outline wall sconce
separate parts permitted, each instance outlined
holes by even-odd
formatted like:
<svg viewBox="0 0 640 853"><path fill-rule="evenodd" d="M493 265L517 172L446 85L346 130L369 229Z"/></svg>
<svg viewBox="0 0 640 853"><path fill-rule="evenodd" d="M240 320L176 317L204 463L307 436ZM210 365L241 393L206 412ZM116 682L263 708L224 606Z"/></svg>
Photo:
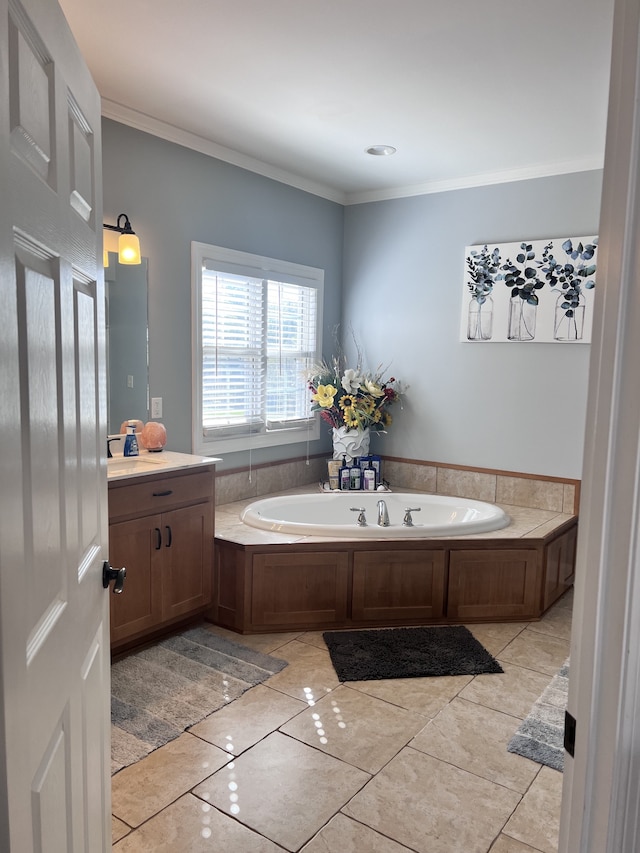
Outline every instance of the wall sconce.
<svg viewBox="0 0 640 853"><path fill-rule="evenodd" d="M127 215L123 213L118 216L116 225L103 224L103 230L110 232L116 232L120 235L117 241L117 249L115 234L107 233L103 234L103 266L108 267L108 252L117 250L119 263L124 264L141 264L141 253L139 239L132 229L130 221Z"/></svg>

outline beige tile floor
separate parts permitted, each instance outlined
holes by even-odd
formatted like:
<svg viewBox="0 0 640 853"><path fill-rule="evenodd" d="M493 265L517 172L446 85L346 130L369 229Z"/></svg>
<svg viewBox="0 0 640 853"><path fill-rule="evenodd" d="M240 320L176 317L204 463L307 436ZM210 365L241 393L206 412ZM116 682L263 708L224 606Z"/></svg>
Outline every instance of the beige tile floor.
<svg viewBox="0 0 640 853"><path fill-rule="evenodd" d="M506 744L569 653L572 597L569 592L538 622L467 626L502 665L505 674L339 683L320 632L241 636L210 626L213 630L288 661L287 668L217 711L172 742L113 776L113 850L119 853L195 853L218 850L227 853L276 853L280 851L315 853L551 853L557 852L562 774L506 751Z"/></svg>

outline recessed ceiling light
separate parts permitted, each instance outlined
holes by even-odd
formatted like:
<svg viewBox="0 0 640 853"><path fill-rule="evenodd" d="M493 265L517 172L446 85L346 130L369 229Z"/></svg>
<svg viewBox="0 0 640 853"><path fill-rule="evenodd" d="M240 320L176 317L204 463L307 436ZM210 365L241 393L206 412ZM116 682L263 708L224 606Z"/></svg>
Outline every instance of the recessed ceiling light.
<svg viewBox="0 0 640 853"><path fill-rule="evenodd" d="M392 146L388 145L375 145L366 149L366 153L376 156L388 156L396 153L396 148Z"/></svg>

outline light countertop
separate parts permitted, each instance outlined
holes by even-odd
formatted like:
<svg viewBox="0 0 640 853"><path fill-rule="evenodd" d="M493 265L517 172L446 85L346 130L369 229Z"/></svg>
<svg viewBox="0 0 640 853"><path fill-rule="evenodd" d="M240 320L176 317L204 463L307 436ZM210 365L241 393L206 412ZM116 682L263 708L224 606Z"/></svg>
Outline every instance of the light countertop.
<svg viewBox="0 0 640 853"><path fill-rule="evenodd" d="M114 454L112 458L107 459L107 473L108 481L127 479L153 474L160 474L185 469L214 465L221 460L217 457L208 457L177 452L164 449L159 452L153 452L141 450L138 457L125 457L121 454Z"/></svg>

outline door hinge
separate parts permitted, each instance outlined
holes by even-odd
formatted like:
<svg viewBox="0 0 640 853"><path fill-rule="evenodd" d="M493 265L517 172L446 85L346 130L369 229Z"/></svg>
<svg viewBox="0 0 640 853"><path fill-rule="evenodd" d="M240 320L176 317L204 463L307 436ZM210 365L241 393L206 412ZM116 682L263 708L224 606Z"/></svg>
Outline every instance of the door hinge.
<svg viewBox="0 0 640 853"><path fill-rule="evenodd" d="M576 727L576 719L567 711L565 711L564 745L564 748L572 758L574 757L575 749Z"/></svg>

